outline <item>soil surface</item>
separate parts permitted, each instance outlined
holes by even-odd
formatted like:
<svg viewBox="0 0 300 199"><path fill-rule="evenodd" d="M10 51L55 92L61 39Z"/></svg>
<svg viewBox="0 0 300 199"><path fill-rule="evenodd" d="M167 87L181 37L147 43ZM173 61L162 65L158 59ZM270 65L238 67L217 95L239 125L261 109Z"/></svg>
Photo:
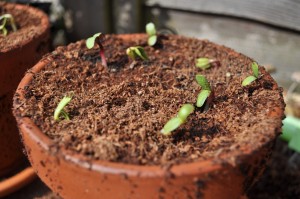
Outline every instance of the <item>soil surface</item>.
<svg viewBox="0 0 300 199"><path fill-rule="evenodd" d="M233 157L240 154L242 149L247 148L251 150L269 142L272 137L280 132L282 118L274 118L274 107L278 107L283 110L284 106L281 89L260 65L260 77L248 87L242 87L240 82L252 73L251 66L253 60L226 47L217 45L205 40L201 40L171 35L160 35L158 44L153 47L147 46L147 35L141 35L125 40L116 35L107 35L103 44L109 67L102 67L97 46L90 50L85 47L85 41L80 41L65 47L60 47L43 58L48 62L43 70L34 76L32 83L26 89L26 100L22 101L16 96L15 101L20 106L14 113L19 116L28 116L60 147L65 147L88 158L143 165L163 165L222 157L228 162L235 162ZM197 96L201 89L195 80L195 74L202 74L206 76L214 89L215 97L209 110L205 112L198 108L188 118L186 123L182 125L169 136L163 136L160 131L168 120L176 115L180 107L185 103L195 104ZM69 113L71 120L54 121L53 113L60 100L71 91L75 94L65 110ZM134 60L128 58L126 54L126 48L137 45L144 47L150 61ZM220 65L214 65L210 69L203 71L195 67L195 60L200 57L206 57L218 60ZM230 151L230 157L226 156Z"/></svg>
<svg viewBox="0 0 300 199"><path fill-rule="evenodd" d="M14 4L10 3L0 2L0 16L4 14L11 14L14 18L17 27L17 31L13 32L10 26L7 26L8 31L8 35L7 36L3 36L1 30L0 35L0 53L5 52L6 52L23 44L39 35L42 30L43 27L40 26L41 22L40 16L38 15L33 15L33 13L23 9L21 9Z"/></svg>

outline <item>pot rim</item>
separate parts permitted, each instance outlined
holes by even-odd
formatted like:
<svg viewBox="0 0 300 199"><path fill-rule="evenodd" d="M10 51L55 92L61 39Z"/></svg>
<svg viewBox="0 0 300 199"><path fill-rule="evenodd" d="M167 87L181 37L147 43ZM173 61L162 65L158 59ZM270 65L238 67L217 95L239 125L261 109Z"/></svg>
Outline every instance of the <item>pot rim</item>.
<svg viewBox="0 0 300 199"><path fill-rule="evenodd" d="M128 164L117 162L111 162L103 160L89 160L81 154L77 154L67 149L63 146L58 149L54 147L54 142L39 129L29 117L18 116L15 114L19 127L22 133L28 133L29 136L45 150L52 155L56 156L83 168L98 172L110 174L124 174L129 176L148 177L158 177L165 176L169 172L170 172L176 176L203 174L220 170L226 166L231 168L236 166L212 158L205 160L199 160L194 162L178 164L172 166L169 171L165 169L158 165L142 165ZM49 61L45 57L36 64L36 65L27 72L19 84L15 94L22 99L24 99L24 87L29 85L34 75L40 71ZM248 156L261 148L250 149L252 150L241 147L241 153L237 156L241 158ZM275 112L271 112L273 117L278 118L283 115L283 110L277 108ZM122 34L121 37L126 38L134 35L141 36L145 36L145 34ZM18 103L14 100L14 109L18 108ZM278 131L278 129L273 127L269 130ZM229 158L229 156L221 158ZM268 140L264 143L267 144Z"/></svg>
<svg viewBox="0 0 300 199"><path fill-rule="evenodd" d="M25 10L31 15L36 16L41 20L39 26L41 27L41 31L39 32L31 38L24 39L17 45L13 46L10 48L8 48L0 49L0 53L6 53L12 51L17 50L21 47L19 46L24 46L31 42L32 39L39 37L45 33L50 27L50 22L48 16L42 11L36 8L26 5L18 4L14 3L0 2L1 7L2 6L6 6L10 7L12 6L17 10Z"/></svg>

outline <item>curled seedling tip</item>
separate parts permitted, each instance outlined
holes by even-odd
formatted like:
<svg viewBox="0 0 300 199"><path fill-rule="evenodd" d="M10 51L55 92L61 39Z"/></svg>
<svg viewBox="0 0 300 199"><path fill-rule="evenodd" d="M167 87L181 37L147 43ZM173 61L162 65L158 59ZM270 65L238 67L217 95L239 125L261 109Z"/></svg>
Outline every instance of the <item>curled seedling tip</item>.
<svg viewBox="0 0 300 199"><path fill-rule="evenodd" d="M59 121L60 120L60 116L62 116L64 119L69 120L70 120L68 113L64 110L65 106L70 102L74 94L73 92L70 92L68 95L64 96L62 100L59 103L56 108L54 112L54 119L55 121Z"/></svg>
<svg viewBox="0 0 300 199"><path fill-rule="evenodd" d="M126 53L130 58L134 60L139 57L140 59L144 60L148 60L148 57L146 53L142 47L138 46L133 46L135 47L130 47L126 49Z"/></svg>
<svg viewBox="0 0 300 199"><path fill-rule="evenodd" d="M157 32L155 26L152 22L151 22L147 24L146 27L146 32L148 35L148 45L151 46L155 45L155 44L157 41Z"/></svg>
<svg viewBox="0 0 300 199"><path fill-rule="evenodd" d="M186 121L188 116L192 113L194 112L194 106L191 104L184 104L180 109L176 117L171 118L164 126L161 132L164 135L170 135L172 131L174 131L176 129Z"/></svg>
<svg viewBox="0 0 300 199"><path fill-rule="evenodd" d="M104 39L104 34L100 33L97 33L95 34L91 37L86 40L86 45L88 49L92 49L94 46L96 42L99 47L100 51L99 52L99 56L101 57L101 61L103 66L107 67L107 63L104 51L104 47L103 47L102 43Z"/></svg>
<svg viewBox="0 0 300 199"><path fill-rule="evenodd" d="M0 22L2 22L0 26L0 30L1 30L3 35L6 36L7 36L8 32L7 27L9 24L11 28L14 32L18 30L17 29L13 16L10 14L4 14L0 16Z"/></svg>
<svg viewBox="0 0 300 199"><path fill-rule="evenodd" d="M204 58L197 58L196 61L196 67L201 68L199 69L205 70L211 67L211 65L215 64L218 65L220 64L219 61L218 61L215 59L211 59L203 57Z"/></svg>
<svg viewBox="0 0 300 199"><path fill-rule="evenodd" d="M213 99L213 92L210 85L208 81L205 77L206 76L200 75L196 75L196 79L197 83L201 86L202 89L198 95L197 99L196 106L200 108L201 107L205 104L206 104L204 110L207 110L209 107Z"/></svg>
<svg viewBox="0 0 300 199"><path fill-rule="evenodd" d="M259 68L257 63L255 62L254 62L251 64L252 70L253 75L251 75L245 78L242 82L242 86L247 86L249 85L259 77Z"/></svg>

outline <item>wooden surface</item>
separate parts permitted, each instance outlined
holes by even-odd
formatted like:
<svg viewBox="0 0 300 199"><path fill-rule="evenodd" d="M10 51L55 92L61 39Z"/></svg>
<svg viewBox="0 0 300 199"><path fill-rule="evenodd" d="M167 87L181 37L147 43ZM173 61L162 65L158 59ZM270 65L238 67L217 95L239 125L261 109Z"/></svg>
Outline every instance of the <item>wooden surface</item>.
<svg viewBox="0 0 300 199"><path fill-rule="evenodd" d="M259 21L265 23L300 31L300 0L234 0L162 0L164 1L156 0L149 0L145 2L147 6L160 6L164 8L176 9L181 10L197 12L225 15L245 18Z"/></svg>

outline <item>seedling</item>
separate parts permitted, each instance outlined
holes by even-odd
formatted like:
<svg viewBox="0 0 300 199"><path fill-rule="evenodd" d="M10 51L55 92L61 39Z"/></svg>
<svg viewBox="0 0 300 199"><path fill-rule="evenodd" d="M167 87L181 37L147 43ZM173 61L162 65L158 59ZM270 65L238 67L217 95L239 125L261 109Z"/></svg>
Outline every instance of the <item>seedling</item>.
<svg viewBox="0 0 300 199"><path fill-rule="evenodd" d="M8 32L7 27L9 24L10 26L14 32L17 31L16 25L13 17L11 14L5 14L1 16L0 17L0 22L2 22L2 24L0 26L0 30L1 30L3 35L6 36L7 36Z"/></svg>
<svg viewBox="0 0 300 199"><path fill-rule="evenodd" d="M126 53L130 58L134 60L139 57L140 58L143 60L148 60L148 57L143 48L139 46L134 46L136 47L130 47L126 49Z"/></svg>
<svg viewBox="0 0 300 199"><path fill-rule="evenodd" d="M243 86L247 86L257 79L259 76L258 64L255 62L253 62L252 65L252 71L253 75L247 77L243 80L242 85Z"/></svg>
<svg viewBox="0 0 300 199"><path fill-rule="evenodd" d="M86 40L86 45L88 49L90 49L94 47L95 43L97 43L97 45L98 45L100 49L99 54L101 58L102 65L106 67L107 67L107 63L104 51L104 47L103 47L102 43L104 39L104 34L100 33L97 33L95 34L91 37Z"/></svg>
<svg viewBox="0 0 300 199"><path fill-rule="evenodd" d="M214 64L218 64L219 66L219 61L215 60L217 59L201 58L197 58L196 61L196 67L201 68L199 69L205 70L209 68Z"/></svg>
<svg viewBox="0 0 300 199"><path fill-rule="evenodd" d="M146 32L148 35L148 45L151 46L155 45L155 44L157 41L157 34L155 26L152 22L151 22L147 24L146 27Z"/></svg>
<svg viewBox="0 0 300 199"><path fill-rule="evenodd" d="M198 95L196 105L198 107L202 107L205 103L204 110L208 110L209 107L213 99L213 90L212 90L210 85L207 79L202 75L196 75L196 79L197 83L201 86L202 89Z"/></svg>
<svg viewBox="0 0 300 199"><path fill-rule="evenodd" d="M287 116L283 121L283 127L282 131L283 131L281 136L280 136L283 140L288 142L288 147L294 150L299 153L300 153L300 119L297 118L292 116Z"/></svg>
<svg viewBox="0 0 300 199"><path fill-rule="evenodd" d="M73 92L71 92L71 93L63 97L63 98L59 103L56 108L54 112L54 119L55 121L59 121L60 119L60 117L61 115L64 119L69 120L70 120L68 113L64 110L65 106L70 102L73 96Z"/></svg>
<svg viewBox="0 0 300 199"><path fill-rule="evenodd" d="M190 104L184 104L180 109L176 117L171 118L164 126L161 132L164 135L170 135L172 131L173 131L179 127L181 125L186 122L187 118L190 114L194 112L194 106Z"/></svg>

